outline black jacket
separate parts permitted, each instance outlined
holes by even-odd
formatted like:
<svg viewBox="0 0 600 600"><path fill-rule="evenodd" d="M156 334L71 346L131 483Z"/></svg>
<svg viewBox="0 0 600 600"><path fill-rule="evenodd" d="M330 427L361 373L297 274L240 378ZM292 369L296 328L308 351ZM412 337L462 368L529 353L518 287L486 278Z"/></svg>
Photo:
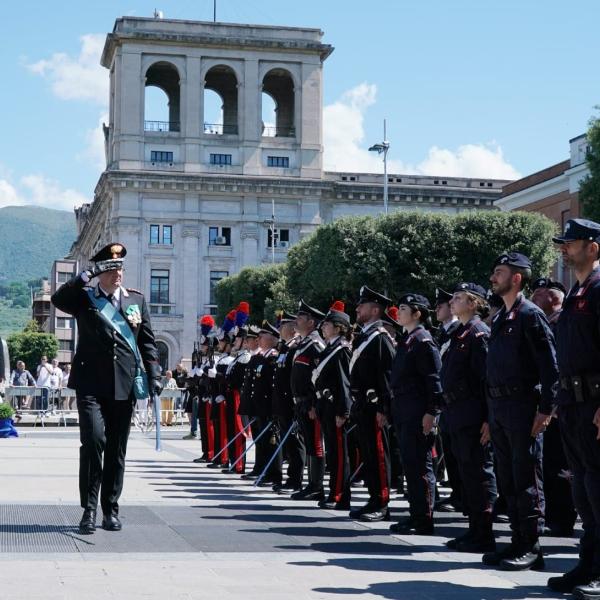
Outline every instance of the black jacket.
<svg viewBox="0 0 600 600"><path fill-rule="evenodd" d="M332 344L328 344L319 356L317 368L313 373L318 400L318 411L320 417L349 417L352 401L349 376L349 367L351 351L347 344L340 337Z"/></svg>
<svg viewBox="0 0 600 600"><path fill-rule="evenodd" d="M294 353L291 374L291 387L295 404L299 404L306 410L316 406L316 395L314 386L311 378L313 370L316 366L319 355L324 347L324 343L318 332L314 331L300 340L293 353Z"/></svg>
<svg viewBox="0 0 600 600"><path fill-rule="evenodd" d="M291 374L294 355L298 339L294 338L288 343L280 342L279 347L279 354L276 365L273 384L274 384L273 395L273 414L288 419L292 419L294 412L294 406L291 387Z"/></svg>
<svg viewBox="0 0 600 600"><path fill-rule="evenodd" d="M80 396L87 395L126 401L130 396L136 371L136 362L134 354L127 342L105 321L89 297L82 279L77 275L59 288L51 298L52 303L60 310L74 316L77 320L78 338L76 353L73 359L69 385ZM129 306L138 305L141 316L141 323L131 326L139 349L143 364L149 379L160 378L161 370L158 360L158 353L146 303L142 294L136 290L121 288L121 313L127 319L126 312ZM93 290L97 298L102 295L97 285Z"/></svg>
<svg viewBox="0 0 600 600"><path fill-rule="evenodd" d="M254 411L248 414L252 416L267 417L273 415L272 406L273 386L274 376L278 354L275 348L273 348L264 353L259 352L252 364L254 371L251 387L251 405Z"/></svg>

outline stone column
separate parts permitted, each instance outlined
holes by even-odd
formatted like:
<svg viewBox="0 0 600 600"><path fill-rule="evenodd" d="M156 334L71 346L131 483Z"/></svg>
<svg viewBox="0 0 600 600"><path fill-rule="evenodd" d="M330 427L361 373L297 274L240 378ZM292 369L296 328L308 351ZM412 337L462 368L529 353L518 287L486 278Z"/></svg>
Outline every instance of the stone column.
<svg viewBox="0 0 600 600"><path fill-rule="evenodd" d="M198 225L184 225L182 233L183 250L179 257L177 276L182 278L182 285L181 312L183 316L183 331L181 337L180 353L184 356L189 357L193 349L193 344L196 340L197 324L197 318L199 310L199 281L198 276L201 266L199 258L199 248L200 230Z"/></svg>

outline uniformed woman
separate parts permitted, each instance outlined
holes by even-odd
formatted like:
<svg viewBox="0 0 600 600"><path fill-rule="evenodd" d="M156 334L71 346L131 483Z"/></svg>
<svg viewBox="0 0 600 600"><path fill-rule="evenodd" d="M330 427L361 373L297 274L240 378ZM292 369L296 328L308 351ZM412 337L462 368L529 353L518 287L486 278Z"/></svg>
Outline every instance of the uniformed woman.
<svg viewBox="0 0 600 600"><path fill-rule="evenodd" d="M460 283L455 290L450 303L451 313L459 319L460 325L451 336L449 345L442 358L442 370L441 375L444 403L443 409L449 429L453 451L457 462L463 489L463 505L469 519L469 527L466 533L448 542L448 547L464 552L490 552L496 550L492 527L492 512L496 496L496 485L487 419L487 406L485 392L487 345L490 329L482 320L488 312L485 288L473 283Z"/></svg>
<svg viewBox="0 0 600 600"><path fill-rule="evenodd" d="M426 297L416 294L406 294L399 299L398 322L404 327L405 337L398 343L391 371L391 385L393 393L391 412L399 443L401 456L407 482L410 516L389 528L394 533L428 535L433 534L433 512L435 496L435 478L432 462L432 449L434 444L436 420L440 412L441 394L440 376L441 362L439 351L428 330L431 325L429 314L430 304Z"/></svg>
<svg viewBox="0 0 600 600"><path fill-rule="evenodd" d="M318 398L317 415L323 426L327 459L330 472L329 493L325 499L319 502L319 507L347 511L350 507L350 473L346 429L346 423L348 419L352 402L351 397L349 377L349 365L351 354L348 338L351 328L349 316L344 312L344 304L338 301L333 304L321 325L321 331L326 344L318 359L318 364L313 373L313 379Z"/></svg>

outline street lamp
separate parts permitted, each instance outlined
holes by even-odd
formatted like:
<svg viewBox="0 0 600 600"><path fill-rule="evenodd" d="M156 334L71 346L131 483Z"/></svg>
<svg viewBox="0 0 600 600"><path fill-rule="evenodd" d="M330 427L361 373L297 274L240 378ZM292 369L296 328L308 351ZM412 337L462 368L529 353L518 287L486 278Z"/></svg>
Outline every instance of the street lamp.
<svg viewBox="0 0 600 600"><path fill-rule="evenodd" d="M388 189L387 166L387 153L389 149L390 145L386 138L386 121L384 118L384 141L369 147L369 151L377 152L379 154L383 154L384 174L384 187L383 192L384 208L384 212L387 216L388 212Z"/></svg>

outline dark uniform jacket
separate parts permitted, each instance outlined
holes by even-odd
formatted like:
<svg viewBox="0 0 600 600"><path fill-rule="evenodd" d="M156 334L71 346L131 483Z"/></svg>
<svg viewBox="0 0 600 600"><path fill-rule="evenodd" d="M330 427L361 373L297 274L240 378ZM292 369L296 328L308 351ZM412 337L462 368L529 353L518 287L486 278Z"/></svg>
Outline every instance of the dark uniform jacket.
<svg viewBox="0 0 600 600"><path fill-rule="evenodd" d="M268 349L265 353L260 352L255 356L252 365L254 369L254 373L251 386L251 404L254 410L251 416L268 417L272 415L272 403L273 385L276 361L278 354L276 348Z"/></svg>
<svg viewBox="0 0 600 600"><path fill-rule="evenodd" d="M317 399L315 389L311 378L313 370L316 366L319 355L324 347L324 343L317 331L313 332L299 341L293 354L292 368L291 373L291 388L295 404L306 410L316 406Z"/></svg>
<svg viewBox="0 0 600 600"><path fill-rule="evenodd" d="M576 283L564 300L563 309L556 325L557 356L560 375L560 388L557 400L559 404L569 404L577 401L596 400L600 399L600 267L595 269L582 284ZM572 378L581 378L578 386L573 384L578 381Z"/></svg>
<svg viewBox="0 0 600 600"><path fill-rule="evenodd" d="M76 276L59 288L51 298L52 303L60 310L76 317L78 329L77 349L73 358L69 384L81 397L86 395L119 400L128 400L132 391L133 381L136 374L136 360L133 352L127 342L105 321L89 297L81 277ZM146 303L142 294L136 290L121 288L120 311L129 324L126 314L128 307L138 305L142 322L131 326L147 374L149 379L160 378L161 369L158 360L158 353ZM97 285L93 290L97 298L103 295Z"/></svg>
<svg viewBox="0 0 600 600"><path fill-rule="evenodd" d="M353 352L350 364L350 381L353 400L353 411L357 414L365 411L371 413L379 412L388 415L391 401L390 371L395 352L392 340L383 325L383 321L379 320L373 323L355 337L353 343Z"/></svg>
<svg viewBox="0 0 600 600"><path fill-rule="evenodd" d="M442 323L433 333L432 331L432 336L437 346L441 349L446 343L450 341L455 331L458 329L461 324L459 320L452 321L446 328Z"/></svg>
<svg viewBox="0 0 600 600"><path fill-rule="evenodd" d="M240 392L244 380L246 369L252 355L247 350L243 350L235 356L233 360L228 366L226 372L226 380L229 391L236 390Z"/></svg>
<svg viewBox="0 0 600 600"><path fill-rule="evenodd" d="M273 415L280 416L289 419L293 418L294 406L291 385L291 374L296 344L300 339L294 338L288 342L290 343L280 342L279 350L274 377L273 404Z"/></svg>
<svg viewBox="0 0 600 600"><path fill-rule="evenodd" d="M238 411L238 414L248 416L257 416L256 407L254 406L252 394L253 385L256 367L261 359L258 352L254 353L255 354L249 353L250 357L245 366L242 383L240 390L240 403Z"/></svg>
<svg viewBox="0 0 600 600"><path fill-rule="evenodd" d="M550 414L555 400L558 376L554 338L544 314L538 307L520 294L508 312L504 305L493 319L488 349L487 372L487 386L488 396L492 404L529 401L539 399L539 411L545 414Z"/></svg>
<svg viewBox="0 0 600 600"><path fill-rule="evenodd" d="M487 350L490 328L476 316L464 325L462 323L454 332L449 345L442 358L441 382L443 390L444 406L443 411L451 428L456 429L470 425L481 424L487 420L487 403L485 389Z"/></svg>
<svg viewBox="0 0 600 600"><path fill-rule="evenodd" d="M320 416L330 416L349 417L352 401L349 374L349 366L351 355L350 347L341 337L332 343L328 343L319 356L317 368L313 372L313 378L318 399L317 409Z"/></svg>
<svg viewBox="0 0 600 600"><path fill-rule="evenodd" d="M391 386L393 391L392 414L395 423L400 423L422 418L427 413L433 415L439 415L442 398L442 391L440 380L441 361L439 351L431 335L423 326L419 325L398 344L391 370Z"/></svg>

